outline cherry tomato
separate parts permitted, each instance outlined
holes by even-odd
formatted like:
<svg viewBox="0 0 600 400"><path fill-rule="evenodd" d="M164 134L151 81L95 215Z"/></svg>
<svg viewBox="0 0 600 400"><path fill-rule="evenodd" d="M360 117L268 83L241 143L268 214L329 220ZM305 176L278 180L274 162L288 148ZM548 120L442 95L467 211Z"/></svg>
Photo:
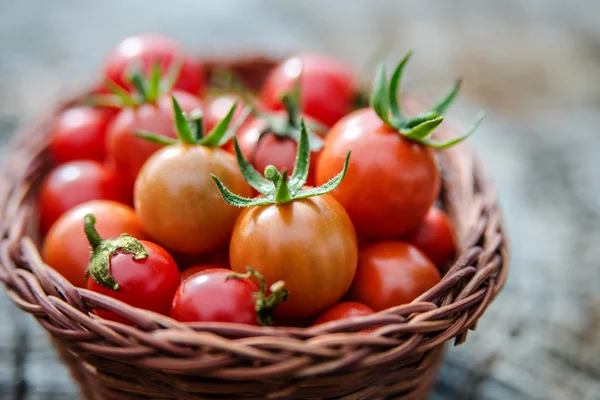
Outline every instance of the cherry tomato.
<svg viewBox="0 0 600 400"><path fill-rule="evenodd" d="M258 291L258 287L251 279L228 279L232 271L218 268L196 273L182 282L174 297L170 313L171 318L184 322L231 322L252 325L259 325L255 307L256 301L253 294Z"/></svg>
<svg viewBox="0 0 600 400"><path fill-rule="evenodd" d="M297 319L316 315L342 298L350 286L356 270L357 254L357 243L356 234L348 216L339 203L328 194L286 203L246 208L238 218L232 233L230 247L230 260L232 271L243 272L246 266L250 266L262 274L269 285L277 281L283 281L289 291L289 297L286 303L281 305L273 314L289 319Z"/></svg>
<svg viewBox="0 0 600 400"><path fill-rule="evenodd" d="M352 69L327 55L308 53L296 56L285 60L271 70L266 79L262 88L260 97L266 108L273 110L279 110L283 109L281 98L283 94L291 90L299 77L303 112L329 126L334 124L352 109L354 98L357 91L355 79Z"/></svg>
<svg viewBox="0 0 600 400"><path fill-rule="evenodd" d="M90 258L90 247L85 234L83 222L85 215L92 213L99 218L97 228L100 234L105 237L116 237L123 233L128 233L137 238L144 239L145 235L141 223L132 208L123 204L112 201L100 200L83 203L70 210L61 216L52 227L45 238L42 251L43 261L60 273L76 287L87 287L85 274Z"/></svg>
<svg viewBox="0 0 600 400"><path fill-rule="evenodd" d="M316 325L338 320L369 315L374 314L374 310L368 306L354 301L348 301L346 302L342 302L335 304L327 309L322 313L319 316L313 324Z"/></svg>
<svg viewBox="0 0 600 400"><path fill-rule="evenodd" d="M442 272L445 272L456 251L456 242L454 232L450 221L447 215L442 211L436 207L432 207L426 215L424 219L416 230L409 235L408 241L414 245L427 255Z"/></svg>
<svg viewBox="0 0 600 400"><path fill-rule="evenodd" d="M92 200L112 200L122 202L127 202L127 196L123 190L116 172L110 168L96 161L82 160L63 164L52 170L42 183L39 198L42 231L47 232L55 221L65 212L77 205Z"/></svg>
<svg viewBox="0 0 600 400"><path fill-rule="evenodd" d="M66 110L60 114L52 127L50 134L51 139L50 146L51 153L57 162L62 163L77 160L82 160L87 159L92 160L103 161L106 155L105 135L107 125L112 115L113 114L105 109L85 107L75 107Z"/></svg>
<svg viewBox="0 0 600 400"><path fill-rule="evenodd" d="M162 248L154 243L138 239L128 235L121 235L108 239L103 239L95 228L97 218L92 214L86 214L85 219L85 232L92 249L88 268L89 276L87 282L87 289L114 298L135 307L167 315L169 311L173 297L181 281L179 270L172 257ZM131 323L128 319L114 312L98 309L95 313L102 318L124 323Z"/></svg>
<svg viewBox="0 0 600 400"><path fill-rule="evenodd" d="M172 102L170 94L159 97L156 104L144 104L135 108L125 108L119 113L108 127L107 136L107 142L108 154L129 188L133 191L134 182L143 165L152 154L161 149L160 145L145 140L136 136L135 131L147 131L174 138L176 137L173 114ZM185 112L189 113L197 109L202 109L203 106L199 98L184 92L172 92ZM207 130L213 127L207 125Z"/></svg>
<svg viewBox="0 0 600 400"><path fill-rule="evenodd" d="M147 161L140 173L135 186L135 207L147 233L167 249L188 254L199 254L219 249L227 244L235 221L240 212L239 208L233 207L224 202L210 175L213 173L221 178L227 187L246 196L251 195L251 189L244 179L233 156L225 150L198 145L178 144L166 147L155 154Z"/></svg>
<svg viewBox="0 0 600 400"><path fill-rule="evenodd" d="M288 137L282 137L274 133L269 133L269 124L263 119L257 118L248 122L238 130L237 137L240 149L244 155L254 166L258 171L262 172L269 165L273 165L279 170L286 169L290 175L293 171L298 146L296 141ZM318 161L320 151L311 151L311 165L306 184L309 186L314 186L314 166ZM284 113L274 116L277 118L286 118ZM305 122L312 122L308 118Z"/></svg>
<svg viewBox="0 0 600 400"><path fill-rule="evenodd" d="M203 272L209 270L216 269L220 269L227 270L222 267L218 265L215 265L205 264L203 265L196 265L189 267L185 269L181 272L181 280L184 281L190 277L200 272Z"/></svg>
<svg viewBox="0 0 600 400"><path fill-rule="evenodd" d="M179 76L173 88L195 94L202 92L204 87L204 78L200 66L192 57L184 55L182 47L175 41L162 35L139 35L126 38L117 45L108 56L104 65L104 76L125 88L130 88L125 78L128 68L140 65L147 74L152 66L159 62L163 74L167 72L173 61L180 54L184 56Z"/></svg>
<svg viewBox="0 0 600 400"><path fill-rule="evenodd" d="M332 194L348 212L359 234L373 238L395 238L414 230L419 224L438 196L441 184L441 178L432 149L404 137L395 130L382 122L372 109L366 108L351 113L338 122L328 133L316 170L316 185L323 184L333 177L343 166L345 153L352 149L352 159L345 179Z"/></svg>
<svg viewBox="0 0 600 400"><path fill-rule="evenodd" d="M206 107L206 111L204 116L204 120L207 126L214 126L219 122L224 119L227 114L236 101L238 102L232 121L232 125L236 124L241 117L243 117L245 104L242 98L236 94L226 93L214 97L208 100ZM254 119L250 114L245 120L244 125ZM233 150L232 145L230 150ZM227 143L231 144L232 142Z"/></svg>
<svg viewBox="0 0 600 400"><path fill-rule="evenodd" d="M420 250L408 243L397 241L373 243L359 250L358 268L352 285L351 294L353 299L368 306L377 311L404 304L408 304L439 282L441 278L437 268Z"/></svg>

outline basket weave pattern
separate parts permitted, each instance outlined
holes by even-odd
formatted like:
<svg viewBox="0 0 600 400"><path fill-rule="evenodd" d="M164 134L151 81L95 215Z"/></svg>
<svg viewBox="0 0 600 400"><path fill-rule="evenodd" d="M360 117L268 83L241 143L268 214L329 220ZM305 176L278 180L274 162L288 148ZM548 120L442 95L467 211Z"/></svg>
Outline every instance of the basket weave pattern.
<svg viewBox="0 0 600 400"><path fill-rule="evenodd" d="M442 204L454 222L459 244L459 257L440 283L411 303L371 315L309 328L258 327L219 323L182 324L161 315L137 309L84 289L75 288L58 273L44 264L38 250L35 187L51 165L46 151L48 127L55 116L53 112L49 117L17 134L0 178L0 277L10 298L18 307L34 316L52 337L55 345L88 399L388 399L423 399L431 389L444 351L444 343L452 339L458 344L464 342L469 329L474 329L478 320L505 283L507 272L507 250L493 188L466 146L462 144L440 153L439 159L444 178ZM266 60L248 60L229 65L252 87L258 86L272 62ZM98 308L109 309L126 316L139 326L133 327L100 319L91 311ZM369 327L380 327L372 333L358 332Z"/></svg>

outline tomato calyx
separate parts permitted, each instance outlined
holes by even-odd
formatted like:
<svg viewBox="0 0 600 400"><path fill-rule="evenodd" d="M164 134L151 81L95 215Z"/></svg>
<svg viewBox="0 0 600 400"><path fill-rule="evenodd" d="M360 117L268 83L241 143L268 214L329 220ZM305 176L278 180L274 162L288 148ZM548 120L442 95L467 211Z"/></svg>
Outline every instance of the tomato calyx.
<svg viewBox="0 0 600 400"><path fill-rule="evenodd" d="M110 107L114 108L137 107L143 104L155 104L161 94L169 93L174 87L181 72L184 60L184 56L179 56L174 58L167 72L163 76L159 63L154 63L151 68L147 76L145 76L140 65L133 65L126 73L126 81L133 86L134 90L131 93L107 77L105 84L110 93L108 94L95 94L90 96L87 100L89 105Z"/></svg>
<svg viewBox="0 0 600 400"><path fill-rule="evenodd" d="M250 279L255 278L259 283L259 290L254 292L256 317L259 323L263 326L271 326L273 322L271 315L276 308L287 300L289 294L283 281L278 281L271 285L269 289L271 294L267 295L266 281L261 273L249 267L246 268L246 273L233 273L228 275L226 279Z"/></svg>
<svg viewBox="0 0 600 400"><path fill-rule="evenodd" d="M189 117L184 112L173 94L172 99L177 139L175 139L148 131L137 130L133 133L139 137L159 145L172 145L180 142L184 144L199 145L216 148L220 147L227 143L235 134L250 112L248 108L245 109L244 113L230 129L230 125L238 103L234 103L226 115L206 136L204 130L203 114L201 110L193 110Z"/></svg>
<svg viewBox="0 0 600 400"><path fill-rule="evenodd" d="M251 199L236 195L227 189L223 183L213 173L211 175L225 201L231 205L239 207L248 207L275 204L284 204L296 200L323 195L332 191L341 183L347 171L351 152L349 151L346 156L343 170L328 182L319 187L303 189L308 176L310 161L309 134L303 119L301 121L300 138L293 173L288 182L287 170L278 171L273 165L266 166L263 177L246 159L242 153L236 138L234 138L234 144L237 161L243 176L250 185L264 196Z"/></svg>
<svg viewBox="0 0 600 400"><path fill-rule="evenodd" d="M429 147L440 149L448 148L462 141L472 134L483 119L484 113L479 113L472 124L462 135L444 142L429 139L433 132L443 121L442 116L452 103L458 93L462 80L457 80L453 87L429 110L411 118L404 116L398 101L398 96L403 70L412 54L410 50L399 63L393 72L388 83L384 63L379 64L373 84L373 88L370 102L374 110L385 124L397 130L400 135Z"/></svg>
<svg viewBox="0 0 600 400"><path fill-rule="evenodd" d="M92 248L86 276L90 276L98 284L114 291L120 291L120 286L112 276L110 272L110 257L115 254L122 253L132 254L134 260L142 260L148 257L148 252L141 242L137 239L125 233L116 238L107 239L103 239L99 234L95 227L97 221L95 215L90 213L84 216L84 230L88 240Z"/></svg>

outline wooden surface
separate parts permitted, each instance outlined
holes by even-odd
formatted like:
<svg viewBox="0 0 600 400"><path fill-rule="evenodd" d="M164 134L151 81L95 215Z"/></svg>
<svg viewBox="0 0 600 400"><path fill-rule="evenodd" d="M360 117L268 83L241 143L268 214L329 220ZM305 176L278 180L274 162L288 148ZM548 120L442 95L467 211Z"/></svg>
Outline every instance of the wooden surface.
<svg viewBox="0 0 600 400"><path fill-rule="evenodd" d="M451 348L432 399L529 399L600 400L600 161L597 156L600 145L600 3L593 1L403 1L348 0L330 1L205 1L151 2L139 0L90 2L68 1L0 0L0 139L5 143L17 124L35 117L47 104L93 78L103 56L113 44L125 35L141 31L160 31L175 36L199 54L224 54L260 51L276 55L304 48L332 52L359 68L379 43L389 44L391 61L397 60L409 47L417 51L408 69L407 88L417 88L431 98L444 91L456 76L465 76L464 93L452 115L466 124L480 108L487 111L486 121L470 142L484 158L497 183L513 248L509 284L462 347ZM11 305L4 294L0 296L0 399L78 399L75 389L38 325Z"/></svg>

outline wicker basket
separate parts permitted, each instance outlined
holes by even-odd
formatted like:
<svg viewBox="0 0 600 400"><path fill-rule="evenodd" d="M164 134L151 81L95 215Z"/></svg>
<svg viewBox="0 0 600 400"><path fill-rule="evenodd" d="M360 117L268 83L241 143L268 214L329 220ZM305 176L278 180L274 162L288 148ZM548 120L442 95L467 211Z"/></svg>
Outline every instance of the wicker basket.
<svg viewBox="0 0 600 400"><path fill-rule="evenodd" d="M464 144L439 153L444 182L441 200L454 223L459 243L459 258L440 283L412 303L367 316L335 322L311 328L270 328L220 323L181 324L164 316L137 309L87 290L75 288L59 274L42 262L38 249L35 191L36 184L51 167L46 151L48 127L54 117L54 113L42 122L19 132L14 141L0 179L0 276L12 301L23 310L33 315L52 337L55 345L87 399L388 399L424 399L431 390L444 352L444 344L452 339L460 345L501 289L507 277L507 248L493 189ZM272 62L263 58L227 63L252 87L259 85ZM90 312L97 308L111 309L138 323L136 328L101 319ZM356 332L369 327L380 327L372 333ZM208 65L209 73L223 63Z"/></svg>

